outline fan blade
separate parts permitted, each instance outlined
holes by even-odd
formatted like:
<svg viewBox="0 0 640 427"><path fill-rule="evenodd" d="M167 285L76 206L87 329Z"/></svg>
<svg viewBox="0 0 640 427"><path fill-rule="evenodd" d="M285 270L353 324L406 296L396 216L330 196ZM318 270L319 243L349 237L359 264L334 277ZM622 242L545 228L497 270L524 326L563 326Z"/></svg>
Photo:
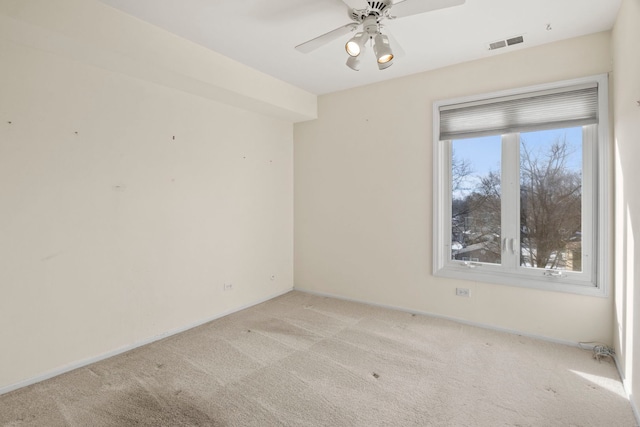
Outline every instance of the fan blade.
<svg viewBox="0 0 640 427"><path fill-rule="evenodd" d="M364 0L340 0L350 9L366 9L367 7L367 2Z"/></svg>
<svg viewBox="0 0 640 427"><path fill-rule="evenodd" d="M466 0L400 0L392 5L390 12L391 17L400 18L423 13L435 10L447 8L464 4Z"/></svg>
<svg viewBox="0 0 640 427"><path fill-rule="evenodd" d="M303 53L308 53L330 42L339 37L354 31L357 29L359 24L355 23L350 23L326 33L301 44L295 47L295 49Z"/></svg>
<svg viewBox="0 0 640 427"><path fill-rule="evenodd" d="M318 12L324 12L333 9L337 10L347 8L347 15L350 16L351 4L358 4L358 8L362 9L366 8L366 2L363 0L326 0L319 2L316 0L280 0L276 2L268 1L257 1L255 6L251 8L250 17L260 19L267 19L272 22L293 20L294 19L303 19Z"/></svg>

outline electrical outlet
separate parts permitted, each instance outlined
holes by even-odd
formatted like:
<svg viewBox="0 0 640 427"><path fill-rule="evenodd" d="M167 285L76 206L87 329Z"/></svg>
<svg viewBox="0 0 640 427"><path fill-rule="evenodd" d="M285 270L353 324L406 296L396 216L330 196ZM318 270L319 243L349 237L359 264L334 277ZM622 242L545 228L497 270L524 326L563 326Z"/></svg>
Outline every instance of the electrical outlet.
<svg viewBox="0 0 640 427"><path fill-rule="evenodd" d="M470 289L466 288L456 288L456 294L457 296L466 297L470 297Z"/></svg>
<svg viewBox="0 0 640 427"><path fill-rule="evenodd" d="M233 284L231 283L224 283L223 286L223 291L228 291L233 290Z"/></svg>

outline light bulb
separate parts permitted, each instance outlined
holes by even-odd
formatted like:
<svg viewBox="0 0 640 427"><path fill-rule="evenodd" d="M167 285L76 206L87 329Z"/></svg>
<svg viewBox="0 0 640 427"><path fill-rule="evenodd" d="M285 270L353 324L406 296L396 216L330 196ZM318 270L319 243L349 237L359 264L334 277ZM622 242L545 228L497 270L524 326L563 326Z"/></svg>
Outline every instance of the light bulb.
<svg viewBox="0 0 640 427"><path fill-rule="evenodd" d="M363 49L365 40L363 32L359 32L345 44L345 49L348 54L353 57L356 57L360 55Z"/></svg>
<svg viewBox="0 0 640 427"><path fill-rule="evenodd" d="M361 51L359 44L353 39L351 39L346 43L345 48L347 52L350 56L355 57L359 55Z"/></svg>

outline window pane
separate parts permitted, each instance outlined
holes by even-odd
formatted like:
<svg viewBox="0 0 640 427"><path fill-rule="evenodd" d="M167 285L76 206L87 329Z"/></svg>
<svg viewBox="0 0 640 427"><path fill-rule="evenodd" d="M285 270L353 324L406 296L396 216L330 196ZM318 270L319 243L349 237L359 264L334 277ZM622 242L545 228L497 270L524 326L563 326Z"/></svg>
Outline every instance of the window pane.
<svg viewBox="0 0 640 427"><path fill-rule="evenodd" d="M520 143L520 263L521 267L573 271L582 271L582 127L522 133Z"/></svg>
<svg viewBox="0 0 640 427"><path fill-rule="evenodd" d="M451 259L476 262L501 264L501 195L500 186L501 136L485 137L452 141L452 162L451 166L452 176L452 211Z"/></svg>

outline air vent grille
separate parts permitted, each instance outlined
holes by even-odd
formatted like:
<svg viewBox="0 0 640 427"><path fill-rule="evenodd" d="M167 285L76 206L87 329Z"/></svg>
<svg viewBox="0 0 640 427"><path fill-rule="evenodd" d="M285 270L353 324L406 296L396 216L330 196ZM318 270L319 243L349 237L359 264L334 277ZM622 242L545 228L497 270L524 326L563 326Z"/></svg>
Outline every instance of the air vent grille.
<svg viewBox="0 0 640 427"><path fill-rule="evenodd" d="M516 44L523 43L523 36L518 36L506 40L507 44L507 45L511 46Z"/></svg>
<svg viewBox="0 0 640 427"><path fill-rule="evenodd" d="M490 50L493 50L501 48L506 47L506 42L503 40L496 42L492 43L491 42L489 46Z"/></svg>
<svg viewBox="0 0 640 427"><path fill-rule="evenodd" d="M489 50L493 50L498 49L517 44L523 43L525 41L524 40L523 36L517 36L505 40L501 40L489 43Z"/></svg>

